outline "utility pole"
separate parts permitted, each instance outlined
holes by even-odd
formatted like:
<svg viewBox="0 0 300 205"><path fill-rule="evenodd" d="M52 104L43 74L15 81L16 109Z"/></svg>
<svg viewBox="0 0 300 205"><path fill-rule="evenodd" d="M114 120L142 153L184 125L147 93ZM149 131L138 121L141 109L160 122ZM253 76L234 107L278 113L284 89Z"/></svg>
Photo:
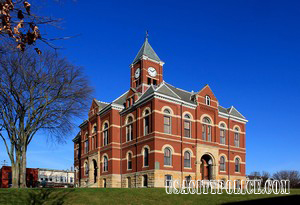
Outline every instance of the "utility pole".
<svg viewBox="0 0 300 205"><path fill-rule="evenodd" d="M2 166L6 166L7 164L6 160L3 160L2 162Z"/></svg>

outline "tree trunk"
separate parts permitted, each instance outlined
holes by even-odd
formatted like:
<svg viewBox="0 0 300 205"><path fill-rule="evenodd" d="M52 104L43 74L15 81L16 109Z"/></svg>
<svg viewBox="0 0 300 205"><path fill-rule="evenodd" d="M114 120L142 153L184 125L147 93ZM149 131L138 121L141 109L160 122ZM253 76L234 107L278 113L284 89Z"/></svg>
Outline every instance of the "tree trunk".
<svg viewBox="0 0 300 205"><path fill-rule="evenodd" d="M16 156L15 161L13 158L11 159L12 173L12 188L19 188L20 182L20 157L21 157L19 152L17 151L15 152ZM11 157L14 157L13 153ZM14 152L14 150L11 151Z"/></svg>
<svg viewBox="0 0 300 205"><path fill-rule="evenodd" d="M27 188L26 181L26 153L27 155L26 150L26 149L24 146L21 153L20 169L20 188Z"/></svg>
<svg viewBox="0 0 300 205"><path fill-rule="evenodd" d="M18 162L14 162L16 163L11 163L12 171L12 188L19 188L19 173L20 167Z"/></svg>

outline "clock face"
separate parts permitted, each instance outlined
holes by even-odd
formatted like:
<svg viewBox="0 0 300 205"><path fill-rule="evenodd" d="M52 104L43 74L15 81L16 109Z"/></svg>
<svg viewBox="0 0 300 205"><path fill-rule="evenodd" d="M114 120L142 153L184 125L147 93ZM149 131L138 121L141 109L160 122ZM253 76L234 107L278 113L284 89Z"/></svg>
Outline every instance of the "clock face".
<svg viewBox="0 0 300 205"><path fill-rule="evenodd" d="M135 72L135 78L138 78L140 75L140 68L137 68Z"/></svg>
<svg viewBox="0 0 300 205"><path fill-rule="evenodd" d="M152 77L156 77L157 73L156 69L152 67L149 67L148 70L148 74Z"/></svg>

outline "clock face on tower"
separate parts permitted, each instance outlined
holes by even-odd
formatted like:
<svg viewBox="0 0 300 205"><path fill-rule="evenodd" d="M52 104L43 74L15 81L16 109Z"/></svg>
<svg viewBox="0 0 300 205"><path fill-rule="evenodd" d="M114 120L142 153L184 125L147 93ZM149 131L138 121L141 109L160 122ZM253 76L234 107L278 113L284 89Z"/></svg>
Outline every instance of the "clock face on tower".
<svg viewBox="0 0 300 205"><path fill-rule="evenodd" d="M156 69L152 67L149 67L148 70L148 74L152 77L156 77L157 73Z"/></svg>
<svg viewBox="0 0 300 205"><path fill-rule="evenodd" d="M135 76L134 74L135 78L139 78L140 74L140 68L137 68L135 72Z"/></svg>

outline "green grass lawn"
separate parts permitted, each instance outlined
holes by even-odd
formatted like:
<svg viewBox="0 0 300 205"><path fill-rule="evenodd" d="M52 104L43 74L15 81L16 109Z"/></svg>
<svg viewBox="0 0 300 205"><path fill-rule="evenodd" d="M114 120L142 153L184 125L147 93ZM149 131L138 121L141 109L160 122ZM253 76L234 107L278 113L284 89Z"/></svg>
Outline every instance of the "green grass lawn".
<svg viewBox="0 0 300 205"><path fill-rule="evenodd" d="M116 189L80 188L76 189L0 189L0 204L20 204L24 205L29 204L79 204L112 204L116 205L121 204L171 204L220 204L247 201L246 205L250 200L259 200L266 204L292 204L290 200L296 200L300 201L300 189L292 189L289 195L257 195L251 194L241 195L233 194L229 195L225 193L221 194L212 194L202 195L182 194L177 195L173 194L169 195L165 193L165 189L152 188L146 189L147 188L127 189ZM250 201L251 204L259 201Z"/></svg>

